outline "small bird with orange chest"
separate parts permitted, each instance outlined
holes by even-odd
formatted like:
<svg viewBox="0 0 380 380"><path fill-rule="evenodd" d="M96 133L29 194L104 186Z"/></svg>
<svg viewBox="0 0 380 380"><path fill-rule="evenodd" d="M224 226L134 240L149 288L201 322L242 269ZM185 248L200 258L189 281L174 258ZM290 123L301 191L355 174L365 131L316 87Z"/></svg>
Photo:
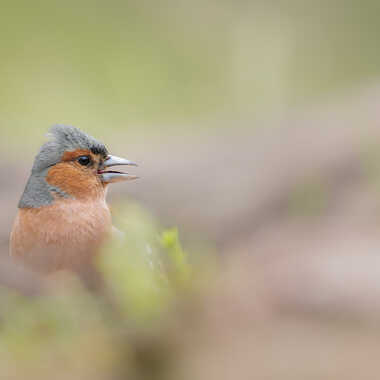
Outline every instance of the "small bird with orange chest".
<svg viewBox="0 0 380 380"><path fill-rule="evenodd" d="M61 270L69 270L80 273L91 267L103 243L112 232L112 226L110 210L106 202L107 186L111 183L139 178L122 172L106 169L118 165L137 165L130 160L110 155L105 146L94 138L74 127L57 125L50 129L50 140L43 145L35 159L29 179L18 206L19 208L13 227L10 240L10 255L31 270L47 274Z"/></svg>

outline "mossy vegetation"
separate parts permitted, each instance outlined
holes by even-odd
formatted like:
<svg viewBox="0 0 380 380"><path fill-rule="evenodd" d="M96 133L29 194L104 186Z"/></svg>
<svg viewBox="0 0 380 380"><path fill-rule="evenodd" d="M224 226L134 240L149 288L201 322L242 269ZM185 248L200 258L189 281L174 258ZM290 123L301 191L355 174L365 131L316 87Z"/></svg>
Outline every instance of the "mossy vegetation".
<svg viewBox="0 0 380 380"><path fill-rule="evenodd" d="M27 375L29 379L69 378L94 379L119 378L120 374L133 373L134 378L144 378L148 372L151 379L160 378L172 354L165 356L165 346L171 343L162 334L175 314L175 306L178 301L189 296L196 281L196 268L190 264L180 242L176 228L162 229L150 214L135 203L120 208L115 218L124 235L119 234L105 246L103 254L99 258L98 267L106 285L106 295L89 292L74 274L62 273L51 279L47 293L30 298L3 287L0 293L1 305L0 346L0 377L20 379Z"/></svg>

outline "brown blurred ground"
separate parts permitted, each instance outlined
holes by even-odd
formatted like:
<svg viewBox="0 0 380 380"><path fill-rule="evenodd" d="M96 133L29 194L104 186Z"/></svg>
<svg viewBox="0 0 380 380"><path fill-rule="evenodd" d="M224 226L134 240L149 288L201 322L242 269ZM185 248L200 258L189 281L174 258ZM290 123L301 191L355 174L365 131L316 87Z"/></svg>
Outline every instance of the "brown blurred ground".
<svg viewBox="0 0 380 380"><path fill-rule="evenodd" d="M137 183L118 187L110 193L112 201L128 196L141 202L167 224L178 224L186 242L210 240L223 256L217 286L200 297L196 307L180 320L181 341L176 364L177 378L200 379L263 378L268 379L376 379L380 332L377 327L380 316L380 170L378 150L380 146L380 87L375 87L339 102L301 112L295 111L256 122L265 127L254 132L242 126L201 137L172 139L163 143L144 143L131 147L128 155L141 163L141 180ZM8 236L17 201L23 188L29 167L9 162L3 156L2 161L9 176L1 176L0 214L0 240L2 252L6 253Z"/></svg>
<svg viewBox="0 0 380 380"><path fill-rule="evenodd" d="M185 240L207 240L215 245L220 252L235 256L240 252L257 257L273 258L284 255L283 250L293 255L297 252L310 252L314 258L323 252L341 254L349 250L362 256L369 252L376 254L380 240L378 232L380 220L377 179L379 175L377 150L380 145L379 111L380 91L377 86L342 101L301 112L294 111L257 122L261 127L254 132L243 125L214 134L199 136L167 139L163 142L150 141L128 147L128 155L140 163L138 170L142 178L137 182L112 188L110 194L111 203L128 198L135 199L159 216L164 223L179 226ZM1 176L0 204L2 211L0 218L0 244L3 251L7 251L8 237L18 200L25 184L31 165L8 162L6 156L2 160L7 176ZM359 250L353 247L359 243Z"/></svg>

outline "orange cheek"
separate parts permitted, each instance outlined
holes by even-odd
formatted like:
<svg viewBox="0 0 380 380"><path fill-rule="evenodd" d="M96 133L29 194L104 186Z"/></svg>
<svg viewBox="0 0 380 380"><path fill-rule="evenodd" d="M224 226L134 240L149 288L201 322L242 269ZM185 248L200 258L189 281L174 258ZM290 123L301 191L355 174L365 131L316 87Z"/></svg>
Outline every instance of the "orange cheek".
<svg viewBox="0 0 380 380"><path fill-rule="evenodd" d="M49 184L56 187L70 195L78 199L96 197L103 191L103 187L95 172L90 169L82 170L73 163L62 162L52 167L47 173L46 180Z"/></svg>

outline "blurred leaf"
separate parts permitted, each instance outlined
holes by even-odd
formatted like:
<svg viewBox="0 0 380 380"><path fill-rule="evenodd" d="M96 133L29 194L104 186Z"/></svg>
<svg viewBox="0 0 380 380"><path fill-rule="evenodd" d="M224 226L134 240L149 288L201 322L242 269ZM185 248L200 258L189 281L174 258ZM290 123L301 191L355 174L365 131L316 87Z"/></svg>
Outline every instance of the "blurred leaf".
<svg viewBox="0 0 380 380"><path fill-rule="evenodd" d="M189 279L190 281L191 270L190 266L187 260L187 256L182 247L179 240L178 229L176 228L173 228L166 230L162 233L160 241L162 246L164 247L167 255L170 260L169 264L168 262L170 276L178 286L188 285Z"/></svg>
<svg viewBox="0 0 380 380"><path fill-rule="evenodd" d="M177 229L167 230L160 235L158 225L148 213L136 204L131 203L126 205L119 205L115 219L118 226L123 232L123 237L118 236L105 248L106 252L101 258L99 265L118 300L123 311L126 315L139 323L143 323L157 317L167 310L175 295L189 279L190 269L186 261L186 256L179 242Z"/></svg>

